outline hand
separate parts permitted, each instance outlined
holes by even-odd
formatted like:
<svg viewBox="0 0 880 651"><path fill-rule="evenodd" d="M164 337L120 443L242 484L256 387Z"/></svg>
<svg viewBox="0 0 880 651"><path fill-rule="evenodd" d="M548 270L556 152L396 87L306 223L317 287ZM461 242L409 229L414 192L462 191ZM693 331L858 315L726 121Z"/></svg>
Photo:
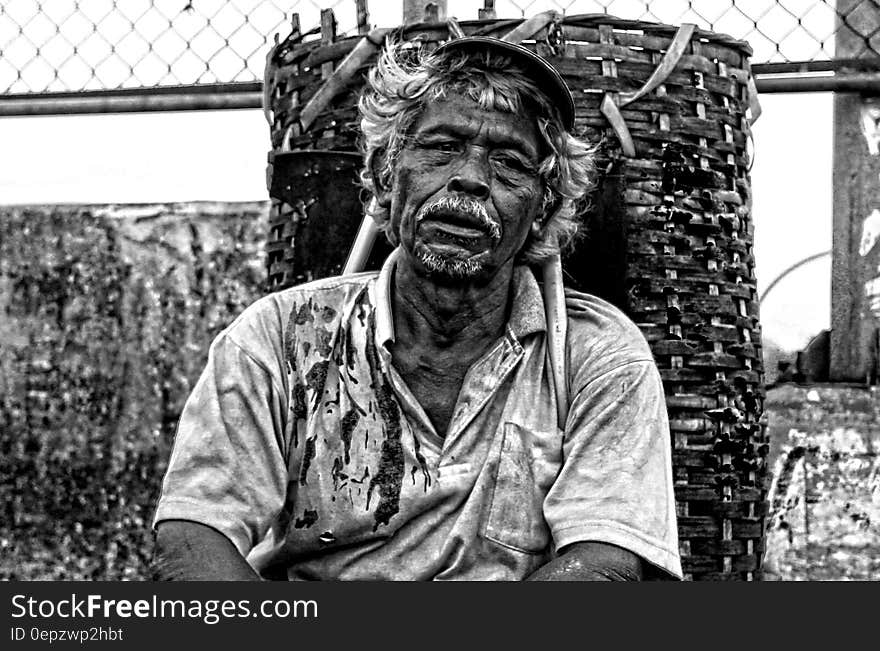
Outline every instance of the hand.
<svg viewBox="0 0 880 651"><path fill-rule="evenodd" d="M534 581L641 581L643 572L641 559L633 553L618 546L600 542L579 542L570 545L562 549L557 557L540 568L526 580Z"/></svg>

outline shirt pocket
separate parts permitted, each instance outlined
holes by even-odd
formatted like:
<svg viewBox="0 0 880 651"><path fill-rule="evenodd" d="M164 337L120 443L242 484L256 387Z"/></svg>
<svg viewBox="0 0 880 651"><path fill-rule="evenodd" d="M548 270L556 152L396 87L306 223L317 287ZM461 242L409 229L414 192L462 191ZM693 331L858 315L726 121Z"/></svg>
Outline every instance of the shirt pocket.
<svg viewBox="0 0 880 651"><path fill-rule="evenodd" d="M561 448L557 451L556 442L560 439L556 433L542 433L521 426L515 423L508 422L503 425L500 444L493 451L497 464L483 535L486 539L517 551L532 554L539 554L547 551L551 541L551 534L543 514L543 502L559 471L561 456Z"/></svg>

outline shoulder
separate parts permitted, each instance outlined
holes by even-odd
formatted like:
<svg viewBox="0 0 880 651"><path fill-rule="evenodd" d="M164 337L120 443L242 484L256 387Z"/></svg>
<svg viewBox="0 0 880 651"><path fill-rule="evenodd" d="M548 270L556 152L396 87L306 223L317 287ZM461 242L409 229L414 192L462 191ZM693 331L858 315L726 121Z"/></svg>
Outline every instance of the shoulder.
<svg viewBox="0 0 880 651"><path fill-rule="evenodd" d="M221 335L252 354L259 354L263 348L271 348L279 355L283 354L285 342L293 330L301 326L313 325L316 320L327 328L340 320L340 316L355 299L371 288L377 275L375 271L356 274L324 278L271 293L257 300L244 310Z"/></svg>
<svg viewBox="0 0 880 651"><path fill-rule="evenodd" d="M569 323L569 341L573 344L596 349L596 353L606 353L616 350L625 351L634 358L652 359L651 350L643 334L636 324L618 308L606 301L593 295L567 289L565 291L567 312Z"/></svg>
<svg viewBox="0 0 880 651"><path fill-rule="evenodd" d="M636 362L653 362L653 355L646 339L636 324L619 309L608 302L593 295L566 289L566 303L568 319L568 341L571 387L580 387L603 374L622 366Z"/></svg>

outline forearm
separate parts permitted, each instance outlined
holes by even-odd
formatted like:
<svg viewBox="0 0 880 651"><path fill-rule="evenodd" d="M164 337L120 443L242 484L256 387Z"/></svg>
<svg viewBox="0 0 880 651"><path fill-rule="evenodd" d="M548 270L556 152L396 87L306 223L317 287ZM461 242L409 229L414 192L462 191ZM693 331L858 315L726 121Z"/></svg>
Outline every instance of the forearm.
<svg viewBox="0 0 880 651"><path fill-rule="evenodd" d="M535 581L639 581L642 577L641 560L635 554L614 545L592 542L584 542L571 545L565 548L560 555L537 570L526 580Z"/></svg>
<svg viewBox="0 0 880 651"><path fill-rule="evenodd" d="M176 581L214 580L235 581L257 581L261 579L228 538L214 529L194 522L179 520L171 520L160 523L158 529L153 564L155 577L159 580Z"/></svg>

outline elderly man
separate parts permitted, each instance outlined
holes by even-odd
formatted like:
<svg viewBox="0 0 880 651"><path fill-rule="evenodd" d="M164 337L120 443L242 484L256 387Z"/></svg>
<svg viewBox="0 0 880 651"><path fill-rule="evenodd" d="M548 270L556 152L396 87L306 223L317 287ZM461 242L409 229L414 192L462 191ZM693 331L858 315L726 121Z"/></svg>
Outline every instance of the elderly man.
<svg viewBox="0 0 880 651"><path fill-rule="evenodd" d="M547 322L538 283L528 265L539 263L575 234L577 208L589 185L591 148L571 134L575 114L569 89L551 66L529 50L493 39L471 37L452 41L432 53L392 44L383 53L360 103L365 154L364 185L373 194L372 215L396 248L379 271L320 280L272 294L254 303L213 342L206 368L184 409L157 513L157 570L161 577L188 579L639 579L645 574L680 577L667 419L661 383L648 346L636 326L614 307L592 296L569 292L567 355L570 410L560 429L547 354Z"/></svg>

